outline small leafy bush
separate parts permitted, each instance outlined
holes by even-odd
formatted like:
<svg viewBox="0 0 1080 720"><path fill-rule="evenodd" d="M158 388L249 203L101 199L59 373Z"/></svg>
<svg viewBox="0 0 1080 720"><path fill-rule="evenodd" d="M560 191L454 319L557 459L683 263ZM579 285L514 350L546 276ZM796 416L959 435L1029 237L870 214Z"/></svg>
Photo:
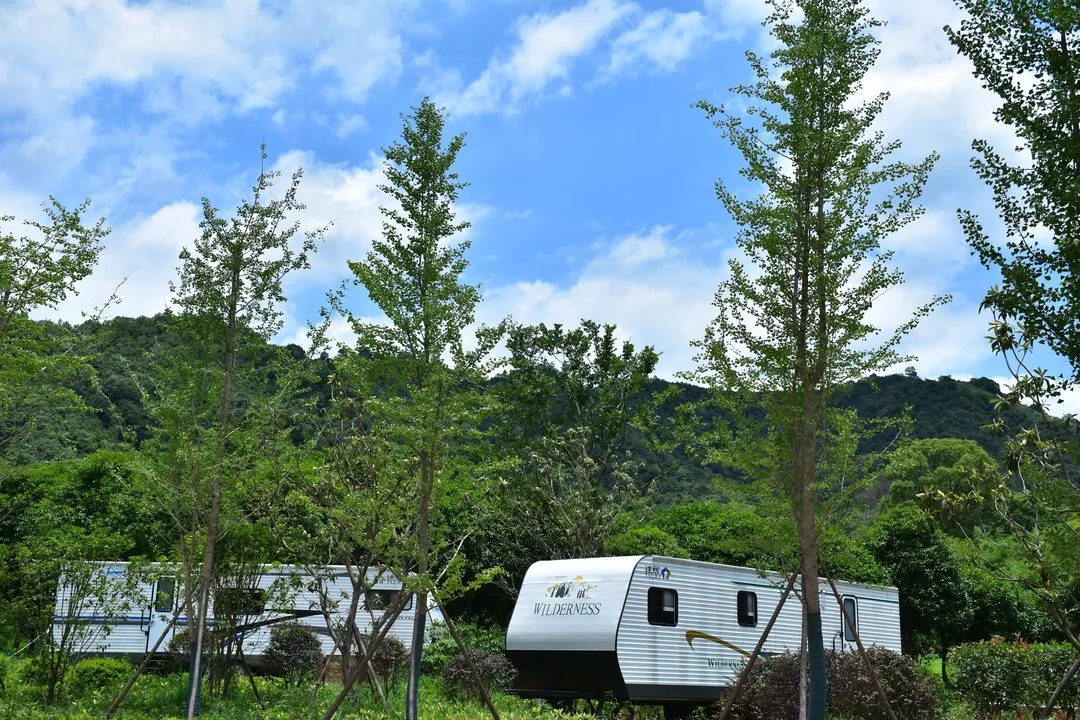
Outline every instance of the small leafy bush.
<svg viewBox="0 0 1080 720"><path fill-rule="evenodd" d="M395 637L387 635L378 643L371 660L371 665L380 683L384 684L398 680L403 676L408 665L409 653L402 641ZM359 679L363 682L371 682L370 676L366 667L361 669ZM366 648L373 638L367 635L361 635ZM356 662L362 661L363 655L357 646L356 653Z"/></svg>
<svg viewBox="0 0 1080 720"><path fill-rule="evenodd" d="M91 658L76 663L71 669L66 682L67 693L74 697L81 697L100 688L118 689L130 676L134 669L131 663L122 660L110 658Z"/></svg>
<svg viewBox="0 0 1080 720"><path fill-rule="evenodd" d="M516 671L508 659L502 653L490 652L481 650L470 653L471 665L463 654L459 654L446 664L441 673L447 693L458 698L480 699L482 695L481 689L491 692L494 688L505 688L511 683L516 675Z"/></svg>
<svg viewBox="0 0 1080 720"><path fill-rule="evenodd" d="M169 674L187 671L190 659L190 635L186 629L175 632L168 642L165 651L166 662L163 670Z"/></svg>
<svg viewBox="0 0 1080 720"><path fill-rule="evenodd" d="M797 654L785 653L766 659L759 659L750 674L743 692L733 707L731 717L738 720L770 720L777 718L798 717L799 703L800 658ZM919 673L912 659L884 648L872 647L867 650L867 657L877 672L894 711L901 717L917 720L934 720L940 713L938 694L934 680ZM826 651L826 663L828 679L827 704L830 714L852 720L880 720L889 717L859 654Z"/></svg>
<svg viewBox="0 0 1080 720"><path fill-rule="evenodd" d="M7 678L10 671L14 665L14 661L6 654L0 651L0 692L5 691L7 686Z"/></svg>
<svg viewBox="0 0 1080 720"><path fill-rule="evenodd" d="M505 630L499 627L484 627L471 622L463 621L455 623L455 627L467 647L472 651L485 651L491 653L502 653L505 645ZM422 669L425 674L438 675L448 663L458 655L459 649L456 642L448 632L442 632L424 650L422 661Z"/></svg>
<svg viewBox="0 0 1080 720"><path fill-rule="evenodd" d="M43 687L47 684L49 677L48 657L45 653L39 652L28 659L16 665L15 670L11 674L15 683L28 686Z"/></svg>
<svg viewBox="0 0 1080 720"><path fill-rule="evenodd" d="M1024 707L1039 707L1047 701L1059 682L1076 658L1076 651L1069 645L1059 643L1029 644L1018 639L1010 642L995 638L989 641L963 645L955 649L950 656L950 666L956 689L980 716L997 717L1004 711ZM1059 708L1075 709L1080 681L1074 679L1059 702Z"/></svg>
<svg viewBox="0 0 1080 720"><path fill-rule="evenodd" d="M304 678L316 672L323 657L321 644L317 635L309 626L295 622L276 625L271 628L269 641L266 652L267 662L275 671L284 676L286 686L300 684Z"/></svg>
<svg viewBox="0 0 1080 720"><path fill-rule="evenodd" d="M867 650L867 656L877 673L889 702L898 716L915 720L931 720L940 714L939 695L934 680L919 673L914 659L875 645ZM855 653L830 653L826 655L828 679L828 708L830 712L848 718L863 720L877 720L889 717L862 659Z"/></svg>

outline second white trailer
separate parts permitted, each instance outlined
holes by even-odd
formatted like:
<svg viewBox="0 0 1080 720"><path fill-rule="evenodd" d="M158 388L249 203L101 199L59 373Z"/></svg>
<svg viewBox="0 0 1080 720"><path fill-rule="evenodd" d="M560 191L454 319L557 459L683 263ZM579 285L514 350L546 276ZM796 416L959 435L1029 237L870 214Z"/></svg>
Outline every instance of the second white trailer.
<svg viewBox="0 0 1080 720"><path fill-rule="evenodd" d="M608 698L669 705L697 705L713 702L732 684L757 643L785 588L788 578L747 568L651 555L547 561L532 564L526 575L507 630L506 652L518 672L513 692L522 696L547 699ZM896 588L836 582L838 593L865 647L879 645L900 652L899 598ZM762 649L766 656L800 649L802 634L801 602L793 593L785 604ZM855 648L855 637L826 581L822 580L820 592L825 647L844 652ZM801 583L796 582L795 591L801 594Z"/></svg>
<svg viewBox="0 0 1080 720"><path fill-rule="evenodd" d="M155 563L143 567L143 575L137 583L125 583L131 564L124 562L97 563L94 571L125 591L108 591L110 608L101 607L102 599L94 596L73 604L72 587L62 579L58 584L52 634L58 644L66 633L79 633L74 645L77 655L116 657L138 662L156 645L163 655L174 635L188 626L188 614L180 612L176 624L169 622L180 606L177 574ZM240 602L245 609L243 625L250 627L225 640L235 642L242 636L245 654L253 665L261 665L273 624L293 620L309 627L320 637L323 654L330 655L335 649L329 626L346 620L353 586L345 566L328 566L316 577L294 566L263 566L253 583L243 588L218 590L229 595L232 603ZM386 608L393 606L403 585L389 570L368 569L364 583L364 596L359 601L355 624L360 633L369 633ZM410 647L416 596L411 596L387 633ZM428 609L430 627L439 627L443 617L437 606ZM213 614L220 598L214 597L208 625L212 632L218 624Z"/></svg>

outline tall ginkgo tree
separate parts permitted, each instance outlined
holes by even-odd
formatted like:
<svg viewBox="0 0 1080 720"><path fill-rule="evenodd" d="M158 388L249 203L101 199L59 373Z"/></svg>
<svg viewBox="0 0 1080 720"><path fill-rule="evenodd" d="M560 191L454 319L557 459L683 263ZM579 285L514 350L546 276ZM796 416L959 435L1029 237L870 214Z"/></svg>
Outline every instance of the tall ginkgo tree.
<svg viewBox="0 0 1080 720"><path fill-rule="evenodd" d="M452 168L464 143L464 134L444 139L445 113L427 97L403 119L402 138L385 149L387 182L380 187L391 202L381 208L384 218L382 239L376 239L365 260L348 262L356 284L364 286L372 302L389 319L386 324L368 322L343 308L337 299L337 309L347 317L357 337L357 348L367 355L369 375L382 392L370 403L375 418L387 428L388 438L409 461L407 471L416 502L415 530L410 539L412 580L417 591L405 717L418 718L417 695L429 594L447 574L436 563L441 556L439 539L433 535L432 512L442 491L454 477L459 482L474 482L481 473L460 471L462 450L478 432L489 402L479 388L492 366L488 356L502 332L501 326L476 330L471 348L466 345L466 331L474 322L476 309L481 297L478 287L463 281L469 240L458 239L470 224L457 218L454 204L465 185Z"/></svg>
<svg viewBox="0 0 1080 720"><path fill-rule="evenodd" d="M862 83L879 53L873 32L881 23L869 18L861 0L771 0L770 27L777 46L768 59L746 53L757 81L734 89L751 104L744 117L702 100L699 106L743 156L746 187L717 182L717 195L739 228L736 243L745 260L732 260L714 299L718 314L699 343L697 378L713 387L739 420L723 440L726 457L752 474L769 476L788 498L801 544L802 593L806 609L810 680L809 719L825 720L825 669L820 607L818 537L823 527L817 505L825 488L832 441L845 432L833 409L833 396L845 384L904 361L897 346L942 297L910 310L908 318L886 334L868 320L869 312L903 279L881 242L922 214L917 201L936 157L913 164L889 159L900 146L870 129L886 103L885 93L862 100ZM764 421L751 409L764 406Z"/></svg>

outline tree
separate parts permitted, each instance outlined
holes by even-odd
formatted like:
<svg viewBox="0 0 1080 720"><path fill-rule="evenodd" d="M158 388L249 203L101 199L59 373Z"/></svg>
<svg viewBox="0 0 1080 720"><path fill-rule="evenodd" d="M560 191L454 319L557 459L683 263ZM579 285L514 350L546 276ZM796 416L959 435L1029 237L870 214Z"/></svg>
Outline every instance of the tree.
<svg viewBox="0 0 1080 720"><path fill-rule="evenodd" d="M403 121L402 138L385 149L387 183L380 186L394 204L383 208L383 238L375 240L365 260L348 262L356 283L364 286L374 304L388 317L389 325L368 323L344 308L340 294L334 302L356 332L358 349L370 354L370 375L381 389L380 400L371 405L376 416L385 419L389 439L412 460L409 470L416 499L417 515L413 542L417 596L406 709L408 719L417 719L417 695L429 592L435 588L438 575L434 563L439 547L432 535L432 510L440 492L456 474L460 483L470 483L457 460L464 446L477 432L487 409L478 387L492 367L486 359L502 332L502 327L477 329L475 347L466 349L462 334L473 323L480 296L478 288L462 281L469 241L451 242L469 223L457 221L453 205L465 184L452 169L464 142L464 135L455 135L444 145L445 112L426 97Z"/></svg>
<svg viewBox="0 0 1080 720"><path fill-rule="evenodd" d="M58 407L77 408L81 405L74 393L64 387L62 381L85 367L85 361L72 352L73 344L69 329L32 321L29 316L36 310L54 309L74 291L76 284L91 273L102 249L102 242L109 232L101 218L92 226L83 225L90 200L69 211L53 197L43 207L47 222L23 221L30 233L18 236L0 229L0 450L33 434L41 415ZM11 222L13 217L0 215L0 224Z"/></svg>
<svg viewBox="0 0 1080 720"><path fill-rule="evenodd" d="M1080 652L1075 615L1070 616L1080 594L1075 558L1080 549L1077 520L1080 516L1080 493L1070 475L1069 428L1049 417L1048 404L1080 379L1080 277L1080 250L1076 241L1080 231L1080 21L1080 8L1067 0L955 0L967 15L958 28L944 28L957 50L972 61L975 76L1002 101L994 118L1017 133L1019 159L1011 160L983 140L974 140L972 167L991 188L1003 226L1001 239L992 238L972 211L960 209L958 215L968 241L984 265L1001 273L1002 284L989 290L981 306L993 312L990 341L994 352L1003 356L1016 383L1000 397L995 428L1007 437L1005 452L1008 474L993 493L944 494L943 502L991 500L1003 524L1021 546L1028 566L1018 579L1043 602L1068 641ZM1068 362L1068 370L1055 374L1034 365L1029 356L1038 343L1044 345ZM1003 412L1022 403L1031 403L1041 415L1026 427L1008 427ZM1079 656L1047 704L1051 706L1080 666Z"/></svg>
<svg viewBox="0 0 1080 720"><path fill-rule="evenodd" d="M697 104L745 157L744 178L764 188L761 197L749 201L720 181L716 193L740 229L736 243L758 272L751 272L737 259L729 263L730 277L719 286L715 300L719 313L700 343L698 378L719 391L720 401L729 403L742 426L734 439L726 453L751 475L770 477L781 486L790 504L800 541L811 682L809 718L819 720L825 713L825 671L818 586L818 494L823 493L830 441L843 434L830 407L837 389L868 374L904 362L897 344L942 297L914 310L912 317L874 345L881 332L867 321L867 314L881 294L903 281L901 273L890 267L891 253L881 250L881 240L921 215L916 202L935 158L912 164L887 160L900 145L868 130L888 98L886 93L859 104L854 99L878 53L872 30L881 24L869 18L858 0L773 0L769 23L779 46L768 61L747 53L758 82L735 90L758 103L749 112L761 122L750 124L703 100ZM764 406L764 421L753 422L746 409L756 402Z"/></svg>
<svg viewBox="0 0 1080 720"><path fill-rule="evenodd" d="M942 658L942 676L946 674L945 665L949 647L958 642L964 629L971 619L970 596L960 565L940 533L917 506L909 502L892 507L875 521L869 544L878 560L888 569L891 582L900 592L901 639L904 652L917 654L928 649L938 652Z"/></svg>
<svg viewBox="0 0 1080 720"><path fill-rule="evenodd" d="M656 408L678 388L652 395L647 384L659 358L651 345L638 350L631 342L618 343L614 326L583 320L578 328L513 325L509 332L510 371L499 379L496 386L501 405L497 433L499 446L516 458L507 478L509 491L486 525L484 536L476 540L482 554L507 571L498 583L513 597L528 566L540 559L601 556L616 526L625 532L629 516L643 509L646 496L656 478L643 474L640 463L631 460L631 448L648 446L660 438Z"/></svg>
<svg viewBox="0 0 1080 720"><path fill-rule="evenodd" d="M217 547L230 523L222 523L222 501L227 491L248 479L277 436L273 422L274 403L256 395L243 395L243 382L259 375L249 348L263 346L281 327L282 282L288 273L308 266L308 257L323 233L322 228L300 233L299 221L288 223L288 216L305 208L296 198L303 170L297 170L281 199L266 199L279 172L262 170L252 189L253 199L242 201L232 219L225 219L206 197L202 202L201 234L191 247L181 250L180 282L171 289L181 311L178 326L189 344L168 360L155 408L160 428L155 449L166 470L169 508L182 531L181 546L190 608L195 610L191 640L191 685L186 714L189 719L197 714L203 655ZM291 385L278 374L277 393L288 394Z"/></svg>
<svg viewBox="0 0 1080 720"><path fill-rule="evenodd" d="M1068 0L955 0L967 14L958 29L944 28L952 44L973 63L975 76L1003 102L994 112L995 120L1016 131L1019 152L1030 156L1030 164L1024 159L1011 160L982 139L973 141L973 169L993 190L995 205L1004 224L1002 240L992 239L972 210L957 211L968 241L985 266L1001 272L1002 284L988 292L985 303L1000 315L1021 325L1030 335L1070 362L1074 381L1080 369L1080 327L1076 308L1080 306L1080 248L1075 241L1080 230L1080 53L1080 8Z"/></svg>

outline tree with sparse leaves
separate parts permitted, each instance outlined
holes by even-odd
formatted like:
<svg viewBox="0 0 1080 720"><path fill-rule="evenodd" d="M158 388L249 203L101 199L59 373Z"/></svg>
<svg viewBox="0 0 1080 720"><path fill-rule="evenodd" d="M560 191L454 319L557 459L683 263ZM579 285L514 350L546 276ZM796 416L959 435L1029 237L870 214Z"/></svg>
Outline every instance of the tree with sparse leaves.
<svg viewBox="0 0 1080 720"><path fill-rule="evenodd" d="M650 395L648 384L659 357L651 345L638 349L630 342L618 342L615 327L583 319L579 327L511 325L508 336L510 371L494 386L502 404L498 425L499 446L517 459L507 479L508 498L496 508L483 536L477 540L479 554L508 571L496 582L513 597L529 565L536 560L600 556L617 525L634 511L646 508L643 502L656 477L642 477L640 463L630 458L629 444L636 434L658 439L656 409L678 389L673 386L667 391ZM657 455L671 455L670 446Z"/></svg>
<svg viewBox="0 0 1080 720"><path fill-rule="evenodd" d="M884 337L866 316L883 294L903 281L880 242L922 214L917 202L935 157L913 164L889 159L900 146L869 130L888 97L884 93L861 103L854 101L879 52L872 32L881 24L869 17L860 0L772 0L771 29L778 46L769 60L747 53L758 81L735 90L755 102L746 120L703 100L698 105L747 160L741 174L762 192L755 200L725 182L717 182L717 194L740 229L736 242L746 259L729 262L730 277L719 286L715 300L719 313L699 343L697 378L716 389L737 422L718 431L720 454L752 475L771 478L787 496L800 540L810 668L809 719L823 720L825 713L825 669L818 584L819 498L825 491L832 444L845 436L849 417L836 415L834 397L840 388L870 373L903 363L898 343L941 298L912 310L912 317ZM755 423L754 406L765 410Z"/></svg>
<svg viewBox="0 0 1080 720"><path fill-rule="evenodd" d="M180 312L177 325L187 342L181 353L163 361L152 406L160 427L152 449L163 469L166 482L162 496L181 532L181 551L191 622L191 683L186 712L188 719L197 714L203 659L218 543L244 512L239 508L223 508L223 500L235 489L254 481L259 463L276 451L274 443L282 440L280 406L274 399L295 389L285 368L277 368L273 397L266 397L266 376L271 369L257 362L257 353L281 328L282 283L289 273L305 267L323 232L322 228L301 233L300 224L290 218L305 206L296 198L303 171L297 169L280 199L270 195L278 171L262 171L252 189L252 200L242 200L233 218L224 218L209 199L203 198L200 236L181 252L180 282L171 289Z"/></svg>
<svg viewBox="0 0 1080 720"><path fill-rule="evenodd" d="M987 140L974 140L972 166L992 190L995 204L1004 226L1001 238L990 235L972 210L957 211L968 241L984 265L1001 273L1002 284L988 292L985 303L1005 319L1018 323L1033 337L1070 362L1074 380L1080 370L1080 236L1080 87L1080 7L1071 0L955 0L966 16L958 28L944 28L956 49L972 61L975 76L1002 101L994 113L995 120L1017 132L1018 152L1030 156L1030 160L996 149Z"/></svg>
<svg viewBox="0 0 1080 720"><path fill-rule="evenodd" d="M389 325L368 322L344 308L340 294L335 302L357 335L357 348L369 353L368 370L374 386L381 388L381 395L369 403L376 420L384 422L389 441L409 458L409 491L416 503L415 531L406 539L414 555L410 582L417 590L405 716L412 720L418 717L417 696L429 594L439 586L453 583L446 571L451 566L460 574L461 553L432 534L432 514L447 485L469 486L483 479L484 471L461 461L465 448L476 440L490 402L480 387L493 366L487 357L502 333L502 327L477 329L474 347L468 349L463 334L473 324L480 295L478 287L463 281L469 241L453 242L470 224L457 219L454 204L465 184L452 169L464 144L464 135L453 136L444 143L445 113L427 97L403 119L402 138L385 149L387 182L380 187L393 204L381 208L384 218L382 239L376 239L365 260L348 262L356 284L363 286L374 304L388 317Z"/></svg>

